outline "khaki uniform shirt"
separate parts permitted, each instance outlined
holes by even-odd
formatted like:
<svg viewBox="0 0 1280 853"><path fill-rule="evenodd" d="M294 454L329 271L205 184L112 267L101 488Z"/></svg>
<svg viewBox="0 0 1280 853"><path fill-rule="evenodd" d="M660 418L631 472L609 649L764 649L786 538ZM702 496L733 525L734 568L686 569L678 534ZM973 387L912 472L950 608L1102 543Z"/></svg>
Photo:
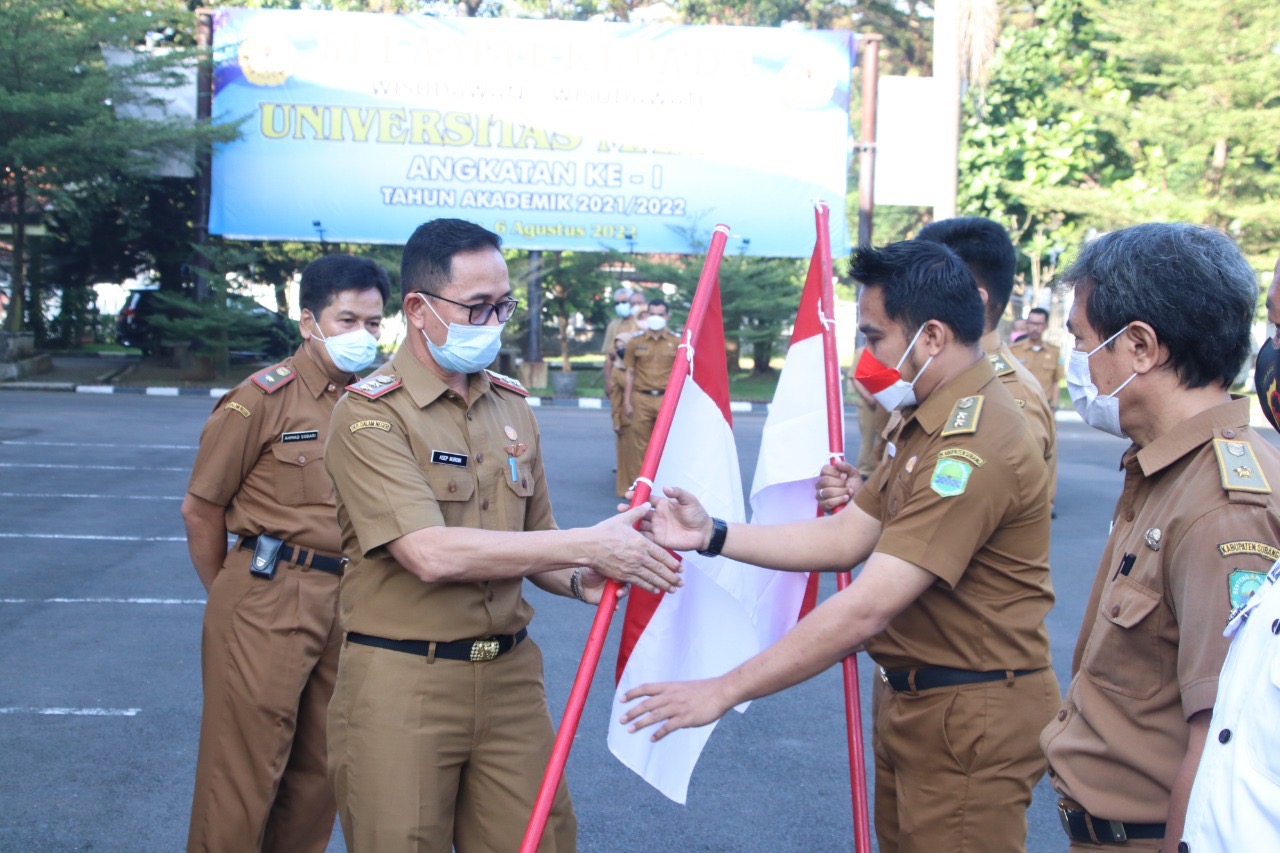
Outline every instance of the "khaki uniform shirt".
<svg viewBox="0 0 1280 853"><path fill-rule="evenodd" d="M884 525L875 550L908 561L937 576L937 581L865 645L872 658L885 669L943 666L974 671L1037 669L1050 665L1045 617L1054 601L1048 562L1050 525L1047 469L1022 413L984 358L932 393L917 407L904 411L885 460L855 498L857 505Z"/></svg>
<svg viewBox="0 0 1280 853"><path fill-rule="evenodd" d="M402 348L379 374L375 388L376 400L351 390L335 408L325 462L335 484L343 551L349 562L341 587L341 613L344 629L387 638L446 641L515 633L530 622L534 610L522 597L522 578L511 578L482 582L425 583L397 563L385 546L399 537L433 526L466 527L498 531L544 530L556 528L544 475L538 427L524 394L496 383L516 383L484 371L470 375L469 405L406 348ZM521 447L513 480L507 449Z"/></svg>
<svg viewBox="0 0 1280 853"><path fill-rule="evenodd" d="M980 344L991 361L997 375L1023 412L1035 440L1052 474L1056 469L1056 424L1052 408L1044 396L1039 381L1017 361L1007 346L1001 342L997 332L993 330L984 335Z"/></svg>
<svg viewBox="0 0 1280 853"><path fill-rule="evenodd" d="M665 390L678 350L679 338L667 329L657 333L646 331L628 341L624 361L627 370L635 369L633 389L637 391L654 390Z"/></svg>
<svg viewBox="0 0 1280 853"><path fill-rule="evenodd" d="M615 317L607 326L604 337L601 352L607 356L616 358L614 340L619 334L636 334L642 331L635 318L630 316L625 318Z"/></svg>
<svg viewBox="0 0 1280 853"><path fill-rule="evenodd" d="M1248 428L1248 399L1238 399L1196 415L1141 449L1131 446L1121 459L1126 481L1113 516L1113 527L1099 566L1073 662L1073 678L1060 712L1040 736L1055 788L1100 818L1130 822L1164 822L1174 781L1186 751L1190 716L1213 707L1221 667L1230 641L1221 636L1231 610L1231 587L1262 577L1276 557L1280 526L1275 495L1254 490L1280 485L1280 454Z"/></svg>
<svg viewBox="0 0 1280 853"><path fill-rule="evenodd" d="M340 552L333 487L322 461L331 414L341 391L303 344L290 358L250 377L220 398L204 428L187 492L226 508L227 531L242 536L269 535L306 548L335 555Z"/></svg>
<svg viewBox="0 0 1280 853"><path fill-rule="evenodd" d="M1044 342L1037 351L1028 338L1023 338L1009 347L1010 352L1039 382L1045 396L1052 406L1057 401L1059 394L1059 383L1063 376L1060 347Z"/></svg>

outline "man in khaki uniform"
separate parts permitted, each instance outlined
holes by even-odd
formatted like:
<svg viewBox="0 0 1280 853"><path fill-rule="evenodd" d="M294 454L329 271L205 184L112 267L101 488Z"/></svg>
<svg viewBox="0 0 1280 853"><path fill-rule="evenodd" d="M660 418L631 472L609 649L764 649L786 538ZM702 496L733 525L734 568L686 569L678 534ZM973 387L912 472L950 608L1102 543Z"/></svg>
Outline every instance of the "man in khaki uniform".
<svg viewBox="0 0 1280 853"><path fill-rule="evenodd" d="M1043 340L1043 334L1047 327L1048 312L1040 308L1033 308L1026 319L1027 335L1010 346L1010 351L1014 358L1031 372L1040 384L1051 409L1056 410L1059 397L1059 387L1063 374L1060 348Z"/></svg>
<svg viewBox="0 0 1280 853"><path fill-rule="evenodd" d="M912 241L856 251L849 274L863 285L859 327L875 360L901 365L902 379L876 394L901 410L902 422L890 439L888 455L847 512L786 526L730 524L708 518L694 497L678 489L667 489L647 526L658 543L679 550L696 549L775 569L791 571L842 571L867 560L854 582L810 613L776 644L722 677L698 682L641 685L624 698L639 701L623 718L639 733L660 737L677 728L708 724L740 702L772 693L811 677L863 646L880 666L887 686L874 718L876 825L880 851L1024 851L1031 790L1045 768L1036 735L1059 701L1044 621L1053 601L1048 564L1049 518L1047 470L1023 416L979 347L983 327L982 304L969 272L954 252L934 242Z"/></svg>
<svg viewBox="0 0 1280 853"><path fill-rule="evenodd" d="M639 475L678 349L679 338L667 329L669 314L667 304L659 298L648 303L645 330L628 341L623 361L626 369L623 400L623 414L630 421L628 451L619 461L618 483L624 494L632 486Z"/></svg>
<svg viewBox="0 0 1280 853"><path fill-rule="evenodd" d="M342 387L372 362L389 284L385 271L371 260L331 254L308 264L301 278L302 344L292 357L252 376L219 400L204 429L182 510L192 562L209 595L204 617L202 655L204 705L188 851L324 851L332 833L335 805L325 768L326 711L337 670L340 635L337 614L341 545L331 482L322 465L329 420ZM237 537L228 551L227 534Z"/></svg>
<svg viewBox="0 0 1280 853"><path fill-rule="evenodd" d="M1043 394L1039 380L1017 360L1000 339L997 328L1012 293L1016 263L1016 252L1006 230L996 222L982 217L964 217L938 221L925 226L915 238L943 244L955 251L965 263L973 276L985 306L984 332L980 343L1001 383L1006 387L1023 413L1049 470L1050 488L1048 495L1051 505L1056 488L1056 425L1053 412ZM826 512L850 500L860 484L851 480L848 466L838 461L824 468L817 485L820 505Z"/></svg>
<svg viewBox="0 0 1280 853"><path fill-rule="evenodd" d="M1067 329L1077 338L1066 377L1074 405L1089 425L1133 440L1120 463L1125 478L1073 658L1073 679L1060 710L1041 736L1072 850L1099 850L1125 841L1126 848L1172 851L1181 833L1189 791L1206 740L1221 668L1229 642L1222 634L1230 613L1273 563L1280 530L1274 486L1280 482L1280 454L1249 428L1248 400L1231 398L1228 389L1250 351L1250 326L1256 302L1256 275L1228 236L1192 225L1149 224L1120 230L1088 242L1062 280L1076 291ZM1225 729L1212 735L1220 740L1232 737Z"/></svg>
<svg viewBox="0 0 1280 853"><path fill-rule="evenodd" d="M341 619L346 632L329 719L329 767L348 849L354 853L512 851L520 844L552 745L553 733L543 687L541 652L526 633L534 611L521 595L524 576L548 591L597 603L607 576L654 592L679 586L676 560L632 529L643 507L586 529L557 530L548 493L537 423L518 382L482 369L497 355L502 327L515 308L499 236L471 222L443 219L420 225L405 247L402 263L402 300L409 330L406 342L382 372L354 385L334 410L325 463L335 483L343 552L350 561L341 589ZM562 781L539 851L561 853L575 850L576 823L566 787Z"/></svg>
<svg viewBox="0 0 1280 853"><path fill-rule="evenodd" d="M617 495L622 498L632 481L624 481L621 463L629 437L626 433L631 421L623 413L623 403L625 383L625 367L623 363L626 342L641 331L641 323L646 314L647 300L642 293L630 291L626 288L618 288L614 293L615 308L617 315L609 324L605 332L602 350L605 357L603 372L604 385L610 404L612 424L615 435L615 466Z"/></svg>

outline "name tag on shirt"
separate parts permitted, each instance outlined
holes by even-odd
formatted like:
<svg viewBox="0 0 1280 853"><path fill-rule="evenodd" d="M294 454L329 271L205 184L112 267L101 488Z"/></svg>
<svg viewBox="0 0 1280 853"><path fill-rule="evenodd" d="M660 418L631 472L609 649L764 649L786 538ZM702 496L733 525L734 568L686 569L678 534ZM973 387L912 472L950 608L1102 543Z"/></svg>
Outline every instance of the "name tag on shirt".
<svg viewBox="0 0 1280 853"><path fill-rule="evenodd" d="M469 455L457 453L433 450L431 456L431 462L435 464L440 464L451 465L457 467L467 467Z"/></svg>
<svg viewBox="0 0 1280 853"><path fill-rule="evenodd" d="M282 434L282 443L317 440L319 436L318 431L314 430L304 431L286 432Z"/></svg>

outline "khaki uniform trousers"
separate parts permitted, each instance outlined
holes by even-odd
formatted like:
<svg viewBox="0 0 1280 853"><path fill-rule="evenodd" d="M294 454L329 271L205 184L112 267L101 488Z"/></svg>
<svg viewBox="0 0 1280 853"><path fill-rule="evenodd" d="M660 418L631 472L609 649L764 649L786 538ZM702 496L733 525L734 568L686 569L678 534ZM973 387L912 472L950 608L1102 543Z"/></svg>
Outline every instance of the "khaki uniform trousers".
<svg viewBox="0 0 1280 853"><path fill-rule="evenodd" d="M332 833L336 806L326 774L326 716L336 677L341 640L338 624L338 576L281 562L273 579L267 580L249 574L251 551L236 549L230 552L210 589L204 617L202 647L203 711L188 850L218 853L325 851Z"/></svg>
<svg viewBox="0 0 1280 853"><path fill-rule="evenodd" d="M349 643L343 645L338 683L329 711L329 766L348 850L352 853L506 853L519 849L555 738L544 692L542 657L537 645L527 638L510 651L491 661L477 663L429 657ZM538 853L574 853L576 845L576 821L566 784L562 778Z"/></svg>
<svg viewBox="0 0 1280 853"><path fill-rule="evenodd" d="M625 368L614 367L611 377L611 382L607 393L611 408L612 422L615 432L616 476L616 494L620 499L634 482L634 477L626 479L630 425L632 420L626 417L624 410Z"/></svg>
<svg viewBox="0 0 1280 853"><path fill-rule="evenodd" d="M1039 746L1039 733L1060 707L1059 686L1051 668L1019 678L916 692L895 692L877 679L874 701L873 747L876 765L874 813L880 853L933 853L942 849L959 853L1024 852L1027 838L1026 811L1031 801L1032 789L1048 767Z"/></svg>
<svg viewBox="0 0 1280 853"><path fill-rule="evenodd" d="M629 427L625 431L629 436L626 455L627 467L627 488L632 484L639 475L659 411L665 398L661 395L653 395L633 389L632 401L633 405L633 415ZM619 464L619 475L623 473L623 466Z"/></svg>

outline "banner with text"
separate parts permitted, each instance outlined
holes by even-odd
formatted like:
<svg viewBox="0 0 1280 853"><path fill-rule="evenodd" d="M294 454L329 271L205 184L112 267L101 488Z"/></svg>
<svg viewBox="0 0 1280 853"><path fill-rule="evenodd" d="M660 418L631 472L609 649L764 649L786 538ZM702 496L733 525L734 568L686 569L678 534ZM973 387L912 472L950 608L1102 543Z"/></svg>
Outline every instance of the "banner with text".
<svg viewBox="0 0 1280 853"><path fill-rule="evenodd" d="M504 19L438 18L312 11L218 9L214 13L214 118L223 121L242 120L242 139L214 147L210 231L232 238L403 243L421 222L442 216L469 219L499 232L508 248L691 254L704 250L715 222L736 223L727 252L758 256L808 256L813 242L806 215L817 198L833 203L832 251L848 254L848 228L843 215L851 147L848 109L855 36L846 32L736 27L645 25Z"/></svg>

